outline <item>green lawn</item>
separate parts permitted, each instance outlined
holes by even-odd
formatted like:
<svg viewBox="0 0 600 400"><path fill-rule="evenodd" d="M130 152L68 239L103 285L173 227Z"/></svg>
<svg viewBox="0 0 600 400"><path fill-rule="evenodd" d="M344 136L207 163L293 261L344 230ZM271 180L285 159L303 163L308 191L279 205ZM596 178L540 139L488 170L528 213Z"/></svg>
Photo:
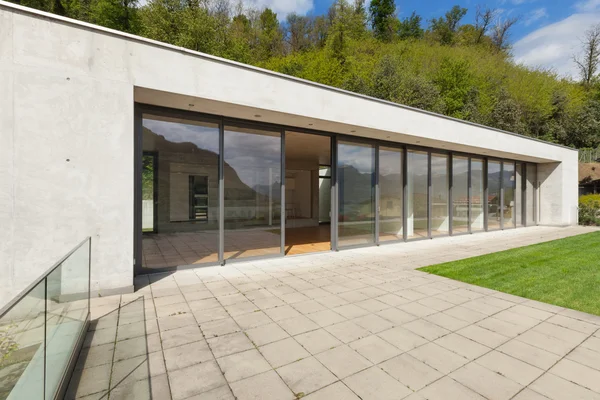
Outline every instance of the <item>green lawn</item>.
<svg viewBox="0 0 600 400"><path fill-rule="evenodd" d="M422 271L519 296L590 313L600 315L600 231L581 235L457 261L420 268Z"/></svg>

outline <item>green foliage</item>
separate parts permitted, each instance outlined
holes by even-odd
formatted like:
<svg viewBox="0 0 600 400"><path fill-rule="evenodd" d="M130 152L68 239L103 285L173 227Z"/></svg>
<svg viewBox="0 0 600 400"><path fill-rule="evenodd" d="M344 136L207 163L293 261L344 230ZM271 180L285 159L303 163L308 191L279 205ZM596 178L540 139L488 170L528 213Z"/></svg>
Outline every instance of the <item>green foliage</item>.
<svg viewBox="0 0 600 400"><path fill-rule="evenodd" d="M434 38L440 43L444 45L450 45L454 43L455 35L459 27L460 22L467 12L467 8L462 8L456 5L442 17L438 18L433 18L430 22L430 30Z"/></svg>
<svg viewBox="0 0 600 400"><path fill-rule="evenodd" d="M424 31L421 26L422 18L413 11L412 16L407 17L401 21L398 25L398 30L397 34L400 39L419 39L423 37Z"/></svg>
<svg viewBox="0 0 600 400"><path fill-rule="evenodd" d="M439 68L434 77L433 81L439 89L443 100L446 106L446 113L451 116L466 119L467 115L467 104L471 101L473 101L474 77L470 69L468 61L459 59L448 58L444 58L441 63Z"/></svg>
<svg viewBox="0 0 600 400"><path fill-rule="evenodd" d="M395 23L397 21L395 17L395 5L394 0L372 0L369 6L369 9L371 17L371 24L375 37L382 40L389 41L393 38Z"/></svg>
<svg viewBox="0 0 600 400"><path fill-rule="evenodd" d="M591 194L579 197L579 223L582 225L591 225L600 226L600 194Z"/></svg>

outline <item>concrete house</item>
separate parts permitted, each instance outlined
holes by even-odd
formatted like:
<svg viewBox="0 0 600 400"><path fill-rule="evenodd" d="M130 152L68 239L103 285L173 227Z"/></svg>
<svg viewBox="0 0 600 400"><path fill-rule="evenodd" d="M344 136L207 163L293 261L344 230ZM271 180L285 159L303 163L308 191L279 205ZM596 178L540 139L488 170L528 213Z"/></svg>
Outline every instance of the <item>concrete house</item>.
<svg viewBox="0 0 600 400"><path fill-rule="evenodd" d="M0 1L0 278L0 304L7 301L87 235L92 237L92 290L103 295L132 291L135 275L207 265L224 265L253 258L286 257L317 251L335 251L353 247L433 239L444 236L523 228L533 225L572 225L577 223L578 154L572 149L329 87L231 61L10 4Z"/></svg>

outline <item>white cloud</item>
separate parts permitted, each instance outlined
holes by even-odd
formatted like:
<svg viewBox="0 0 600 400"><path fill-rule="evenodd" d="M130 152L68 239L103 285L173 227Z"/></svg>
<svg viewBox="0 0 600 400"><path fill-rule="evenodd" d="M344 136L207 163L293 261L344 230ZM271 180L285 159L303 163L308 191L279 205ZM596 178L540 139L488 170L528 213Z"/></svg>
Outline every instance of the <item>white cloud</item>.
<svg viewBox="0 0 600 400"><path fill-rule="evenodd" d="M585 0L579 2L575 4L575 8L580 12L591 12L600 10L600 0Z"/></svg>
<svg viewBox="0 0 600 400"><path fill-rule="evenodd" d="M314 6L313 0L243 0L243 4L247 7L258 9L269 8L276 13L279 20L285 19L287 15L294 12L303 15L312 10Z"/></svg>
<svg viewBox="0 0 600 400"><path fill-rule="evenodd" d="M513 52L515 61L531 67L538 67L551 68L560 75L577 78L577 70L571 57L580 51L581 39L587 29L600 20L600 12L584 14L574 14L562 20L534 31L515 43L513 47Z"/></svg>
<svg viewBox="0 0 600 400"><path fill-rule="evenodd" d="M540 20L540 19L548 17L548 12L547 14L546 8L538 8L529 13L528 14L525 19L524 22L525 25L528 26Z"/></svg>

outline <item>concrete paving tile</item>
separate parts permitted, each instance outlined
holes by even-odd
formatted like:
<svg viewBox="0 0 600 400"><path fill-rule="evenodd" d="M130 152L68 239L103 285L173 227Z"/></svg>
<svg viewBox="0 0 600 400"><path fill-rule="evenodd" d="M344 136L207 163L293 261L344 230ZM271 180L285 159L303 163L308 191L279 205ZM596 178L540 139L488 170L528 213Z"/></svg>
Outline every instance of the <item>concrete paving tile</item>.
<svg viewBox="0 0 600 400"><path fill-rule="evenodd" d="M396 308L389 308L375 313L379 316L391 322L396 326L399 326L403 324L417 319L417 317L404 311L400 310Z"/></svg>
<svg viewBox="0 0 600 400"><path fill-rule="evenodd" d="M450 331L455 331L469 325L471 323L456 318L442 312L437 313L422 318L427 321L435 324Z"/></svg>
<svg viewBox="0 0 600 400"><path fill-rule="evenodd" d="M586 366L600 371L600 352L588 349L582 346L576 348L565 357L570 360Z"/></svg>
<svg viewBox="0 0 600 400"><path fill-rule="evenodd" d="M427 340L420 336L408 330L401 327L396 327L386 331L378 333L377 335L402 351L408 351L412 349L427 343Z"/></svg>
<svg viewBox="0 0 600 400"><path fill-rule="evenodd" d="M341 382L337 382L333 384L319 390L302 399L309 400L334 400L332 399L341 400L360 400L360 398L355 394L345 385Z"/></svg>
<svg viewBox="0 0 600 400"><path fill-rule="evenodd" d="M113 362L114 348L114 343L109 343L103 345L95 346L87 348L82 348L75 368L78 369L88 368L111 363Z"/></svg>
<svg viewBox="0 0 600 400"><path fill-rule="evenodd" d="M324 351L343 344L342 342L325 330L326 329L320 328L322 329L315 330L298 335L293 338L300 343L304 348L314 355Z"/></svg>
<svg viewBox="0 0 600 400"><path fill-rule="evenodd" d="M580 400L597 400L600 398L598 394L593 392L590 390L555 375L546 373L539 378L530 385L529 389L539 393L553 400L577 399Z"/></svg>
<svg viewBox="0 0 600 400"><path fill-rule="evenodd" d="M377 333L394 327L393 323L375 314L368 314L354 319L351 321L372 333Z"/></svg>
<svg viewBox="0 0 600 400"><path fill-rule="evenodd" d="M585 341L581 344L581 347L585 347L584 348L593 350L597 352L600 352L600 337L595 336L591 336L593 337L590 337Z"/></svg>
<svg viewBox="0 0 600 400"><path fill-rule="evenodd" d="M474 324L461 329L456 332L463 336L476 342L491 348L495 348L508 341L510 338L497 333L481 327L476 324Z"/></svg>
<svg viewBox="0 0 600 400"><path fill-rule="evenodd" d="M224 307L230 315L234 317L237 316L256 312L260 310L255 304L247 300L246 301L229 305L225 305Z"/></svg>
<svg viewBox="0 0 600 400"><path fill-rule="evenodd" d="M455 307L442 312L452 317L468 322L472 324L484 319L488 316L484 314L476 311L462 306L455 306Z"/></svg>
<svg viewBox="0 0 600 400"><path fill-rule="evenodd" d="M528 328L521 325L517 325L494 317L490 317L473 324L479 327L486 329L489 331L494 332L507 338L513 338L526 331ZM491 342L488 344L492 344Z"/></svg>
<svg viewBox="0 0 600 400"><path fill-rule="evenodd" d="M419 390L443 376L444 375L426 364L407 354L403 354L383 362L380 366L383 370L409 388L415 391Z"/></svg>
<svg viewBox="0 0 600 400"><path fill-rule="evenodd" d="M600 395L600 371L578 363L569 359L562 359L553 367L548 372L561 377L593 391Z"/></svg>
<svg viewBox="0 0 600 400"><path fill-rule="evenodd" d="M342 342L347 343L369 336L371 333L367 330L351 321L344 321L336 324L325 327L325 330L334 336Z"/></svg>
<svg viewBox="0 0 600 400"><path fill-rule="evenodd" d="M317 312L308 314L307 313L307 317L319 325L319 326L324 327L338 323L346 320L344 317L330 310L325 310Z"/></svg>
<svg viewBox="0 0 600 400"><path fill-rule="evenodd" d="M316 355L317 360L321 363L340 379L344 378L359 371L366 369L372 365L368 360L347 346L339 346Z"/></svg>
<svg viewBox="0 0 600 400"><path fill-rule="evenodd" d="M251 313L239 315L234 316L233 318L240 327L245 330L257 327L262 325L269 324L273 322L264 312L260 311L256 311Z"/></svg>
<svg viewBox="0 0 600 400"><path fill-rule="evenodd" d="M102 345L109 344L114 344L116 340L117 330L117 325L108 328L98 329L92 331L88 331L85 336L83 346L84 348L89 347Z"/></svg>
<svg viewBox="0 0 600 400"><path fill-rule="evenodd" d="M105 364L98 366L74 371L67 393L66 398L77 398L98 393L104 393L109 389L111 370L111 364Z"/></svg>
<svg viewBox="0 0 600 400"><path fill-rule="evenodd" d="M163 374L149 379L140 380L126 383L126 384L119 385L110 391L110 398L117 400L134 400L157 399L171 400L171 395L167 375Z"/></svg>
<svg viewBox="0 0 600 400"><path fill-rule="evenodd" d="M193 310L192 313L195 320L199 324L206 322L227 318L231 317L223 307L219 306L214 308Z"/></svg>
<svg viewBox="0 0 600 400"><path fill-rule="evenodd" d="M478 393L491 400L506 400L510 399L523 388L523 386L492 371L476 363L470 363L453 372L449 376L460 383Z"/></svg>
<svg viewBox="0 0 600 400"><path fill-rule="evenodd" d="M483 366L492 371L524 386L526 386L539 377L545 371L512 357L498 351L492 351L479 358L475 361L478 364Z"/></svg>
<svg viewBox="0 0 600 400"><path fill-rule="evenodd" d="M233 382L239 380L265 372L272 369L269 364L257 350L253 349L223 357L216 359L228 382Z"/></svg>
<svg viewBox="0 0 600 400"><path fill-rule="evenodd" d="M197 364L181 369L176 370L169 373L169 379L173 400L178 400L187 398L216 388L225 385L226 381L215 361L208 361L206 362Z"/></svg>
<svg viewBox="0 0 600 400"><path fill-rule="evenodd" d="M574 343L565 341L549 335L532 330L530 330L514 339L546 350L562 357L576 347Z"/></svg>
<svg viewBox="0 0 600 400"><path fill-rule="evenodd" d="M310 299L305 301L299 302L293 304L292 307L298 311L302 314L307 314L324 310L326 307L321 304L313 299Z"/></svg>
<svg viewBox="0 0 600 400"><path fill-rule="evenodd" d="M278 324L274 323L270 323L268 324L259 326L245 331L246 334L255 346L260 346L280 340L289 337L289 336Z"/></svg>
<svg viewBox="0 0 600 400"><path fill-rule="evenodd" d="M160 332L179 328L190 325L197 325L196 320L193 315L189 314L183 314L177 315L164 317L157 320Z"/></svg>
<svg viewBox="0 0 600 400"><path fill-rule="evenodd" d="M362 308L371 313L374 313L391 307L391 306L375 299L369 299L365 300L354 303L357 306Z"/></svg>
<svg viewBox="0 0 600 400"><path fill-rule="evenodd" d="M202 340L204 340L204 337L200 329L197 325L190 325L170 330L166 331L160 333L162 344L163 349L167 349Z"/></svg>
<svg viewBox="0 0 600 400"><path fill-rule="evenodd" d="M427 400L447 400L451 399L470 400L486 400L485 398L454 380L446 376L417 392Z"/></svg>
<svg viewBox="0 0 600 400"><path fill-rule="evenodd" d="M402 325L403 328L409 330L414 333L425 338L430 341L434 340L450 333L450 331L435 324L430 322L423 319L418 319L416 320Z"/></svg>
<svg viewBox="0 0 600 400"><path fill-rule="evenodd" d="M557 355L523 342L516 340L512 340L497 348L498 351L513 357L544 370L548 369L558 361L561 357Z"/></svg>
<svg viewBox="0 0 600 400"><path fill-rule="evenodd" d="M401 399L410 395L412 391L383 371L378 367L374 366L363 371L359 372L344 379L344 383L363 400L394 400Z"/></svg>
<svg viewBox="0 0 600 400"><path fill-rule="evenodd" d="M227 385L221 386L216 388L197 395L191 397L185 400L235 400L235 399L229 387Z"/></svg>
<svg viewBox="0 0 600 400"><path fill-rule="evenodd" d="M347 305L340 306L333 309L333 311L339 314L348 319L352 319L363 316L368 314L370 312L354 304L345 304Z"/></svg>
<svg viewBox="0 0 600 400"><path fill-rule="evenodd" d="M490 348L473 341L458 334L454 333L441 337L433 342L457 354L470 360L473 360L490 351Z"/></svg>
<svg viewBox="0 0 600 400"><path fill-rule="evenodd" d="M534 318L540 321L543 321L555 315L555 313L544 311L538 308L529 307L523 303L511 308L511 311L519 314Z"/></svg>
<svg viewBox="0 0 600 400"><path fill-rule="evenodd" d="M598 325L583 321L572 318L562 315L554 315L553 317L549 318L546 322L550 323L566 328L580 332L588 335L592 334L597 331L600 327L600 325Z"/></svg>
<svg viewBox="0 0 600 400"><path fill-rule="evenodd" d="M292 391L298 396L302 396L318 390L338 380L333 374L313 357L310 357L284 366L277 369L277 372Z"/></svg>
<svg viewBox="0 0 600 400"><path fill-rule="evenodd" d="M415 302L399 305L397 308L408 313L416 316L422 318L439 312L429 307L427 307Z"/></svg>
<svg viewBox="0 0 600 400"><path fill-rule="evenodd" d="M408 354L421 361L427 364L433 368L444 374L448 374L466 364L469 360L450 351L434 343L430 342L408 352Z"/></svg>
<svg viewBox="0 0 600 400"><path fill-rule="evenodd" d="M319 329L319 325L314 322L305 316L301 315L300 316L279 321L278 320L278 324L289 334L293 336L313 330Z"/></svg>
<svg viewBox="0 0 600 400"><path fill-rule="evenodd" d="M243 351L255 348L246 335L241 332L239 332L217 337L208 338L207 341L211 350L216 358Z"/></svg>
<svg viewBox="0 0 600 400"><path fill-rule="evenodd" d="M273 368L277 368L290 363L310 356L310 354L297 342L292 338L288 338L259 347L259 350Z"/></svg>
<svg viewBox="0 0 600 400"><path fill-rule="evenodd" d="M235 382L230 385L236 399L239 400L292 400L296 399L296 395L291 391L275 371L270 371Z"/></svg>
<svg viewBox="0 0 600 400"><path fill-rule="evenodd" d="M550 323L543 322L531 329L533 331L541 333L575 345L577 345L587 338L590 334L587 334Z"/></svg>
<svg viewBox="0 0 600 400"><path fill-rule="evenodd" d="M548 398L534 391L527 388L525 388L520 392L514 397L513 396L513 400L548 400Z"/></svg>
<svg viewBox="0 0 600 400"><path fill-rule="evenodd" d="M194 342L164 350L164 356L168 372L171 371L187 367L194 364L211 360L213 357L211 352L207 344L204 340Z"/></svg>
<svg viewBox="0 0 600 400"><path fill-rule="evenodd" d="M200 324L200 328L206 339L220 336L232 333L238 332L241 330L237 323L231 318L222 319L203 323Z"/></svg>
<svg viewBox="0 0 600 400"><path fill-rule="evenodd" d="M375 335L374 335L355 341L349 344L351 348L370 361L375 364L378 364L400 354L402 352L398 348L392 345Z"/></svg>

